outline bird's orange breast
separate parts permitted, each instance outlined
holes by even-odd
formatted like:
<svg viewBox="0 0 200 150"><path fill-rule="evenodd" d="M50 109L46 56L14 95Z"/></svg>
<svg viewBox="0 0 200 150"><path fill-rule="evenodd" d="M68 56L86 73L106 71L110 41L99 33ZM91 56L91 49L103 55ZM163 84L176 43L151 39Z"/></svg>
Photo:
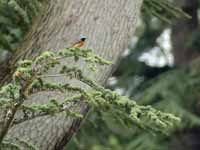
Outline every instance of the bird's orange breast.
<svg viewBox="0 0 200 150"><path fill-rule="evenodd" d="M72 45L73 48L79 48L83 46L84 46L85 42L84 41L80 41Z"/></svg>

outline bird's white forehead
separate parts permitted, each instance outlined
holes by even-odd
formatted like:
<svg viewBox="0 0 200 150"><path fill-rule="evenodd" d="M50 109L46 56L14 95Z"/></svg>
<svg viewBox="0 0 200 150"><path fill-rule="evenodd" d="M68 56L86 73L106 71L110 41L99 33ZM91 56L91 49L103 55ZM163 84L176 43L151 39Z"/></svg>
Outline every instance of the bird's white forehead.
<svg viewBox="0 0 200 150"><path fill-rule="evenodd" d="M80 35L81 40L82 38L86 38L84 39L88 38L84 35Z"/></svg>

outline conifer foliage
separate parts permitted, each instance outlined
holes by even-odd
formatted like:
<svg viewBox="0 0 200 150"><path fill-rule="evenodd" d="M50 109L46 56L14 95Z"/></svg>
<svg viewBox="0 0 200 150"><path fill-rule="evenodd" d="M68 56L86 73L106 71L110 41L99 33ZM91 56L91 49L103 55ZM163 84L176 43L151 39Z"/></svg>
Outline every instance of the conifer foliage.
<svg viewBox="0 0 200 150"><path fill-rule="evenodd" d="M9 145L8 139L4 139L9 129L14 125L19 124L25 121L33 119L40 116L51 115L55 115L58 113L65 112L67 116L80 117L84 117L77 112L73 112L71 108L82 101L91 107L105 111L110 111L117 114L126 125L126 122L138 124L137 125L142 128L162 132L174 127L180 120L180 119L170 114L164 113L154 109L150 106L140 106L136 104L136 102L125 97L121 96L116 93L102 87L84 75L83 71L77 67L69 67L61 64L61 60L73 57L75 61L84 60L87 64L88 68L92 71L96 71L96 65L109 65L109 62L96 55L89 49L86 50L74 48L60 50L56 53L50 52L45 52L34 60L24 60L19 62L18 67L13 75L13 79L12 82L2 87L0 93L0 109L5 111L4 115L3 126L0 133L0 141L2 145ZM64 94L66 98L62 103L59 99L50 99L48 103L44 104L34 104L28 105L23 103L31 96L40 92L56 92L59 94ZM47 82L45 78L62 77L69 79L75 79L91 88L87 91L80 87L73 86L69 83L63 83L65 84ZM58 65L61 65L61 69L56 73L52 74L46 74L50 70ZM18 111L22 111L23 115L19 119L15 119L15 115ZM73 96L69 96L72 92ZM10 144L12 147L12 142Z"/></svg>
<svg viewBox="0 0 200 150"><path fill-rule="evenodd" d="M23 36L31 24L33 20L33 18L41 11L39 11L42 6L42 5L41 1L37 0L0 0L0 51L5 50L9 51L13 51L16 47L16 45L20 40Z"/></svg>

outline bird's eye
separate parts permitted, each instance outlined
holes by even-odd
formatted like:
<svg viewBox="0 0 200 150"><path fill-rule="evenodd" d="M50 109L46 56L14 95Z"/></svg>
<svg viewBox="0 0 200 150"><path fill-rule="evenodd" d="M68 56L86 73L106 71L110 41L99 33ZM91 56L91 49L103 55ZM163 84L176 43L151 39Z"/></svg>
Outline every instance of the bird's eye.
<svg viewBox="0 0 200 150"><path fill-rule="evenodd" d="M87 39L85 38L81 38L82 41L85 41Z"/></svg>

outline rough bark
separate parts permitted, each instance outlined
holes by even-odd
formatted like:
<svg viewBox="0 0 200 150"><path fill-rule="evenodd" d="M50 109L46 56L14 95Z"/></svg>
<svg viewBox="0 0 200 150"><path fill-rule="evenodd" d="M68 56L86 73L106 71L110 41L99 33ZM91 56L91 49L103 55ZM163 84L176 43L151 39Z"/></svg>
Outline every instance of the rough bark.
<svg viewBox="0 0 200 150"><path fill-rule="evenodd" d="M172 35L173 51L174 55L175 65L180 66L190 63L192 60L200 56L199 50L195 49L190 48L192 47L187 47L187 44L190 39L191 39L195 32L199 32L198 29L198 17L197 13L198 5L198 1L196 0L180 0L176 1L178 7L180 7L193 18L189 19L180 19L175 22L172 29Z"/></svg>
<svg viewBox="0 0 200 150"><path fill-rule="evenodd" d="M14 70L16 61L23 58L33 58L39 54L44 50L57 50L66 47L81 35L87 36L87 47L95 50L96 53L107 59L111 60L116 64L123 51L127 46L130 36L132 36L135 28L142 0L67 0L49 0L47 5L41 17L38 17L24 41L18 49L17 53L9 63L9 69L3 71L6 73L0 73L1 84L7 83L10 79L11 72ZM61 114L57 116L50 116L42 117L29 121L23 123L13 127L9 132L8 137L17 137L31 143L36 146L41 150L62 149L79 127L82 120L78 120L70 117L65 117ZM104 68L100 68L93 79L101 84L104 83L114 68L114 64L112 66ZM29 103L37 102L40 103L47 101L46 97L53 95L47 94L39 95L29 101ZM80 104L76 109L85 115L89 108L84 104ZM52 81L64 82L62 78L57 78ZM84 69L84 63L80 62L78 65ZM72 65L74 62L67 61L68 65Z"/></svg>

